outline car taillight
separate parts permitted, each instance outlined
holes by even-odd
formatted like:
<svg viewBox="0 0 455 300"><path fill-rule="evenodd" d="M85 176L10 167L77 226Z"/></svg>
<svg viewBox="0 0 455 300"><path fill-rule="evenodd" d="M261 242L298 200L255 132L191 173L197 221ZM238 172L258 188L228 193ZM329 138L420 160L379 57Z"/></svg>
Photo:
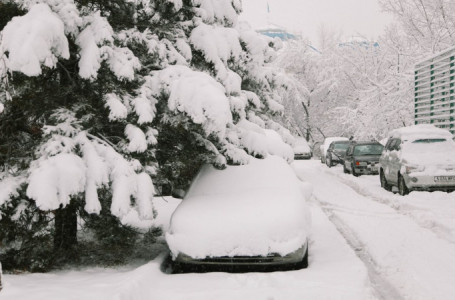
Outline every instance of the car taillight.
<svg viewBox="0 0 455 300"><path fill-rule="evenodd" d="M356 166L358 166L360 165L360 162L356 161L355 165L356 163Z"/></svg>

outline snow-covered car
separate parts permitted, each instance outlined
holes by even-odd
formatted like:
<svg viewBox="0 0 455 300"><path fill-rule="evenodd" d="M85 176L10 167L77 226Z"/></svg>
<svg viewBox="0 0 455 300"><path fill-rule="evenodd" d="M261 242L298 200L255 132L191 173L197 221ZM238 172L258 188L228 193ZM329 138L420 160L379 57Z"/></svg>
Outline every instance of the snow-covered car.
<svg viewBox="0 0 455 300"><path fill-rule="evenodd" d="M343 137L326 137L320 147L320 155L321 163L326 163L326 159L327 151L331 143L335 141L347 141L350 139Z"/></svg>
<svg viewBox="0 0 455 300"><path fill-rule="evenodd" d="M174 271L185 270L204 271L217 270L221 267L225 271L241 270L250 271L272 267L280 269L292 269L308 267L308 238L310 226L310 214L306 202L313 190L310 185L299 180L288 163L280 157L270 155L264 159L252 159L248 165L230 166L223 170L219 170L210 165L203 166L181 203L172 215L169 230L166 234L166 240L170 248Z"/></svg>
<svg viewBox="0 0 455 300"><path fill-rule="evenodd" d="M350 141L336 141L332 142L327 150L326 159L326 166L331 167L338 163L344 163L344 158L346 154L346 152L350 144Z"/></svg>
<svg viewBox="0 0 455 300"><path fill-rule="evenodd" d="M405 195L413 190L440 190L451 191L455 190L455 143L450 132L444 129L438 128L432 125L416 125L405 127L392 131L380 159L380 176L381 186L385 189L390 191L393 186L397 186L400 195Z"/></svg>
<svg viewBox="0 0 455 300"><path fill-rule="evenodd" d="M344 173L350 173L355 176L367 174L379 174L379 159L382 153L384 146L378 142L374 141L352 141L349 146L344 159L343 169Z"/></svg>
<svg viewBox="0 0 455 300"><path fill-rule="evenodd" d="M294 159L310 159L312 156L312 152L309 145L305 138L299 137L297 139L296 137L294 148L293 147L294 153Z"/></svg>

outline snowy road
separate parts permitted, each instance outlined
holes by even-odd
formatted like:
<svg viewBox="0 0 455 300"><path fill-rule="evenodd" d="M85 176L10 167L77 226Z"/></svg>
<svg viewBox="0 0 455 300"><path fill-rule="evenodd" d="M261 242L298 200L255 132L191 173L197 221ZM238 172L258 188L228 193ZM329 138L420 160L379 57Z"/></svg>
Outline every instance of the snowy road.
<svg viewBox="0 0 455 300"><path fill-rule="evenodd" d="M414 192L404 197L380 189L378 176L363 176L358 178L343 173L341 166L330 169L314 160L306 162L295 162L294 165L297 173L301 178L314 184L314 198L354 249L358 252L359 256L370 270L371 278L375 287L375 278L393 289L387 292L396 293L393 298L400 297L404 299L452 299L455 294L455 246L454 242L455 224L455 194L441 193ZM375 289L380 292L382 287Z"/></svg>
<svg viewBox="0 0 455 300"><path fill-rule="evenodd" d="M298 176L314 184L314 195L311 205L313 226L310 244L309 269L286 272L234 274L221 273L169 275L159 270L164 254L153 261L138 268L104 269L99 268L77 271L55 272L48 274L5 275L6 287L0 294L1 300L43 299L285 299L445 299L453 299L455 294L455 194L415 192L403 197L385 191L380 188L377 176L362 176L358 178L343 173L341 167L329 168L315 160L307 161L297 161L293 164ZM160 214L161 221L165 227L170 212ZM172 202L161 201L159 205L167 205Z"/></svg>

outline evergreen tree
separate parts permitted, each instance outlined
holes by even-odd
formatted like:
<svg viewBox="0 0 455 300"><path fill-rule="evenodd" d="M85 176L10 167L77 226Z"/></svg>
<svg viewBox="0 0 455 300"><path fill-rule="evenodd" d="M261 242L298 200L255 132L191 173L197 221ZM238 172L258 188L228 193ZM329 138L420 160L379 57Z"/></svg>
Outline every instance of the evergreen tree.
<svg viewBox="0 0 455 300"><path fill-rule="evenodd" d="M292 161L292 149L283 142L282 152L268 142L267 129L277 131L285 142L292 143L290 132L274 120L284 110L277 89L282 85L279 74L267 65L276 56L271 46L279 46L275 41L261 37L244 24L239 24L237 16L241 9L239 1L187 0L129 1L17 0L8 4L8 17L1 32L0 49L0 75L3 92L0 97L1 144L0 204L1 222L14 231L31 216L45 238L52 234L54 251L67 252L77 244L77 216L85 219L85 226L114 232L125 216L136 211L141 218L153 218L152 198L156 187L169 184L174 188L185 188L202 163L213 163L221 168L227 163L243 164L249 161L250 155L263 157L272 152ZM21 244L10 245L14 251L20 251L30 240L24 231ZM110 225L103 229L94 220ZM106 223L97 216L114 219ZM11 239L0 235L1 240L11 243ZM36 234L36 230L30 228L30 234Z"/></svg>

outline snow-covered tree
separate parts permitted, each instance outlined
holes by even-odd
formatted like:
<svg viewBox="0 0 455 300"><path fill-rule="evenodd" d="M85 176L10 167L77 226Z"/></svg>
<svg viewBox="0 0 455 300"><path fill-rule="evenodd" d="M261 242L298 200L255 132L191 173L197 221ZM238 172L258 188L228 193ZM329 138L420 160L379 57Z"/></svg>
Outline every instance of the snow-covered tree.
<svg viewBox="0 0 455 300"><path fill-rule="evenodd" d="M289 143L294 142L289 132L276 119L284 111L278 89L282 84L281 75L268 65L274 58L279 43L261 36L236 19L241 7L238 0L153 1L143 0L132 1L14 0L1 5L2 24L0 36L0 76L2 87L0 95L0 157L3 168L0 174L0 221L16 227L31 220L43 231L51 232L50 225L55 225L54 248L70 248L76 241L77 215L98 214L107 207L112 215L120 220L133 212L145 219L153 217L152 199L156 187L168 182L175 187L185 187L202 163L211 162L221 167L227 163L243 164L248 162L250 155L263 156L273 153L292 159ZM276 130L284 142L279 152L268 143L266 129ZM20 248L22 240L12 246Z"/></svg>

